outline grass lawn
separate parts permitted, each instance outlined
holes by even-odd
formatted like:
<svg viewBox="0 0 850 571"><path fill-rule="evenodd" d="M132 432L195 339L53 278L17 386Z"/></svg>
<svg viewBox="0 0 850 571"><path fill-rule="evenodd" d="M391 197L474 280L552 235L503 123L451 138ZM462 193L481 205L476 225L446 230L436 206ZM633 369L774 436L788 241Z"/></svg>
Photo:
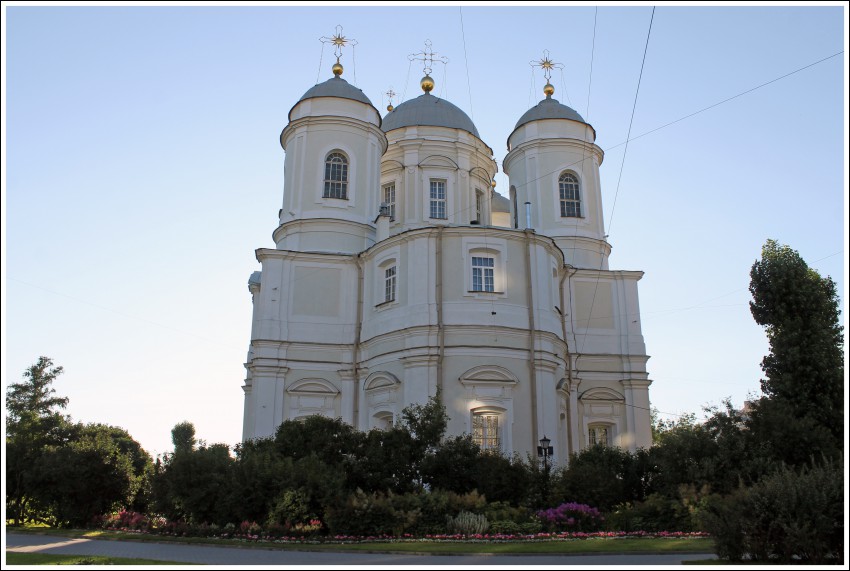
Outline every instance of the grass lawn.
<svg viewBox="0 0 850 571"><path fill-rule="evenodd" d="M19 553L6 551L6 564L11 565L187 565L187 563L174 562L145 559L98 556L68 555L33 553Z"/></svg>
<svg viewBox="0 0 850 571"><path fill-rule="evenodd" d="M254 541L250 542L234 539L197 538L150 535L101 530L59 529L20 527L7 526L6 531L13 532L44 534L65 537L111 540L165 542L282 549L283 550L443 554L585 554L620 553L713 553L714 543L710 538L599 538L551 541L507 542L501 543L481 541L455 542L424 541L418 542L390 542L303 544L286 544L267 541Z"/></svg>

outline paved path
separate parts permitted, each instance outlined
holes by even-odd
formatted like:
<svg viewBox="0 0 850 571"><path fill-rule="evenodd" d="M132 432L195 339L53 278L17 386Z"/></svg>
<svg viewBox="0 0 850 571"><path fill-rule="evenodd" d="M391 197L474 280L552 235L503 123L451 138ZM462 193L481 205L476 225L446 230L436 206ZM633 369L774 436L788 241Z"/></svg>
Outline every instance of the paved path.
<svg viewBox="0 0 850 571"><path fill-rule="evenodd" d="M519 566L526 565L573 565L577 566L600 565L612 566L649 565L656 567L660 565L678 565L685 560L714 558L714 554L573 555L426 555L316 552L183 544L62 538L54 536L6 533L6 551L19 552L33 552L80 555L100 555L228 566L241 565L273 565L277 566L334 565L390 566L395 567L410 565L423 566L447 565L451 566L468 565L496 566L501 565Z"/></svg>

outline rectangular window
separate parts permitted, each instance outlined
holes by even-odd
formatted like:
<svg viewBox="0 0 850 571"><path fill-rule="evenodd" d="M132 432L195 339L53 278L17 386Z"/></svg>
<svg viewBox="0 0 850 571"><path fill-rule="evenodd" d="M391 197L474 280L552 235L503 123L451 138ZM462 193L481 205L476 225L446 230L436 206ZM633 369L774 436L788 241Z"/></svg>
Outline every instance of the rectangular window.
<svg viewBox="0 0 850 571"><path fill-rule="evenodd" d="M482 208L483 192L477 189L475 191L476 222L477 220L479 224L483 223L482 216L483 209Z"/></svg>
<svg viewBox="0 0 850 571"><path fill-rule="evenodd" d="M384 301L387 302L394 301L396 294L396 266L393 266L385 270L385 297Z"/></svg>
<svg viewBox="0 0 850 571"><path fill-rule="evenodd" d="M396 192L394 182L393 184L389 184L383 187L383 203L386 207L387 213L391 220L395 220L395 207L396 203L395 198Z"/></svg>
<svg viewBox="0 0 850 571"><path fill-rule="evenodd" d="M474 256L472 259L472 291L494 292L494 258L490 257L482 257Z"/></svg>
<svg viewBox="0 0 850 571"><path fill-rule="evenodd" d="M609 445L608 434L608 427L603 427L597 426L595 427L590 427L589 432L589 441L590 445L600 444L605 446Z"/></svg>
<svg viewBox="0 0 850 571"><path fill-rule="evenodd" d="M446 219L446 180L430 180L430 218L435 219Z"/></svg>
<svg viewBox="0 0 850 571"><path fill-rule="evenodd" d="M499 416L491 414L473 414L473 439L482 449L499 450L501 447L501 442L499 430Z"/></svg>

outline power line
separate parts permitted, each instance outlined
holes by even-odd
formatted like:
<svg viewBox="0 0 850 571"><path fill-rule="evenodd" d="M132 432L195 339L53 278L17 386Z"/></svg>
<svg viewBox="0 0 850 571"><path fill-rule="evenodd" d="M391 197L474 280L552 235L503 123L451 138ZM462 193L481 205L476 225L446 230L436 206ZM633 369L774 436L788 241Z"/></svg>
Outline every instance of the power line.
<svg viewBox="0 0 850 571"><path fill-rule="evenodd" d="M651 130L636 136L629 140L635 140L689 118L754 91L771 84L828 60L844 53L843 50L781 76L749 89L716 103L699 110ZM626 141L608 148L607 150L611 150L629 142L628 137Z"/></svg>
<svg viewBox="0 0 850 571"><path fill-rule="evenodd" d="M638 99L639 91L642 79L651 31L654 18L655 7L653 7L650 24L648 29L643 57L632 110L627 136L626 144L623 154L617 185L607 228L610 234L614 212L620 187L628 146Z"/></svg>
<svg viewBox="0 0 850 571"><path fill-rule="evenodd" d="M627 136L626 148L624 150L614 200L612 205L611 214L609 218L608 231L610 234L610 228L612 224L613 216L624 168L625 159L627 154L628 144L633 123L639 92L648 49L648 45L651 34L652 26L654 19L655 7L653 7L651 18L648 28L644 52L638 80L636 90ZM601 275L598 273L588 315L588 325L593 316L593 310L600 280ZM604 252L600 252L600 264L599 271L601 271L605 261L605 256ZM582 346L580 347L579 354L581 353L587 338L586 334L582 341Z"/></svg>
<svg viewBox="0 0 850 571"><path fill-rule="evenodd" d="M631 141L635 140L656 132L677 123L730 101L807 69L844 53L843 50L764 83L752 88L746 90L716 103L655 128L627 140L605 148L602 151L607 152L627 144ZM559 171L552 171L520 184L519 186L525 186L554 174ZM566 166L574 166L577 162Z"/></svg>

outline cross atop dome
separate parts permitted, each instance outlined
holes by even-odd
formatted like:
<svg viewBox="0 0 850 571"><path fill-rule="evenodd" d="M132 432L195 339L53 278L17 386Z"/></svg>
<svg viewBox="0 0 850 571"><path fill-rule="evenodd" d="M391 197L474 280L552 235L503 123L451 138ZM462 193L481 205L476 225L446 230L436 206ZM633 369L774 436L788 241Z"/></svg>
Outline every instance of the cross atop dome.
<svg viewBox="0 0 850 571"><path fill-rule="evenodd" d="M543 69L545 78L547 83L544 87L544 93L547 97L547 98L554 94L554 86L551 85L551 69L563 69L564 64L555 62L550 58L548 49L543 51L543 58L537 61L531 61L530 64L533 67L539 67Z"/></svg>
<svg viewBox="0 0 850 571"><path fill-rule="evenodd" d="M431 49L432 44L430 40L426 38L425 45L425 49L421 52L409 55L408 58L410 61L417 60L423 62L423 71L425 75L421 81L421 88L427 93L431 91L434 86L434 82L430 75L432 70L432 66L435 60L446 65L449 60L444 56L434 57L438 54Z"/></svg>
<svg viewBox="0 0 850 571"><path fill-rule="evenodd" d="M342 35L342 26L337 24L334 36L328 37L324 36L318 39L324 44L332 44L334 47L334 53L336 57L336 62L332 69L335 76L338 76L342 74L343 68L339 61L342 54L342 48L351 45L353 47L357 45L357 41L355 39L347 38Z"/></svg>
<svg viewBox="0 0 850 571"><path fill-rule="evenodd" d="M393 90L391 86L390 88L386 93L386 94L388 98L388 102L387 111L392 111L394 108L392 102L393 98L397 95Z"/></svg>

